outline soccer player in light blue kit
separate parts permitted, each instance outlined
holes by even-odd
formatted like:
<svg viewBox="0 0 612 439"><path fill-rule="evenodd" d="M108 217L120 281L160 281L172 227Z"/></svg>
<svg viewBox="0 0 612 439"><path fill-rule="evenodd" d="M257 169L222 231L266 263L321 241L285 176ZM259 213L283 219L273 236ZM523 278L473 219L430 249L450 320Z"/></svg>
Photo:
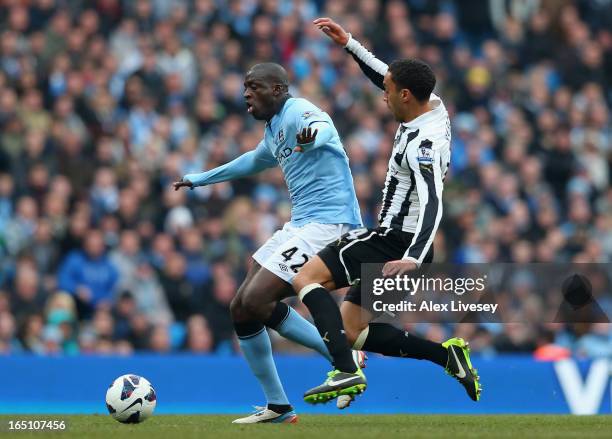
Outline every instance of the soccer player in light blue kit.
<svg viewBox="0 0 612 439"><path fill-rule="evenodd" d="M246 74L244 95L248 111L255 119L266 121L264 138L255 149L244 154L229 163L199 174L189 174L173 184L176 190L182 187L192 188L248 176L279 165L284 174L292 203L291 221L278 231L253 255L254 263L230 306L232 318L242 351L252 371L259 381L267 399L267 406L244 418L237 419L233 423L286 422L297 422L297 417L285 394L273 360L270 339L265 327L271 327L288 339L316 350L331 361L331 356L324 341L329 337L340 338L348 346L343 330L340 334L320 334L314 326L280 300L295 294L291 286L293 278L302 266L328 244L340 238L345 232L362 224L347 157L336 129L329 115L305 99L290 97L287 74L282 66L272 63L254 65ZM358 393L366 389L366 381L359 367L364 362L361 352L352 355L348 354L339 359L344 369L354 370L355 377L347 386L346 393ZM337 306L331 299L318 314L325 314L325 318L342 319Z"/></svg>

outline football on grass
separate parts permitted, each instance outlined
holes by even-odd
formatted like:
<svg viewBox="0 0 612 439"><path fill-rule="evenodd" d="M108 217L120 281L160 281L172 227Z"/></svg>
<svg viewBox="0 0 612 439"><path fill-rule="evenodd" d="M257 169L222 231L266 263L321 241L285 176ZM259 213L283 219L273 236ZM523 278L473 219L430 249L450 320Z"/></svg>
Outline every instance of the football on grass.
<svg viewBox="0 0 612 439"><path fill-rule="evenodd" d="M133 374L128 374L119 377L109 387L106 394L106 406L111 416L116 420L123 423L138 423L143 421L152 414L156 405L156 394L150 382L144 378Z"/></svg>

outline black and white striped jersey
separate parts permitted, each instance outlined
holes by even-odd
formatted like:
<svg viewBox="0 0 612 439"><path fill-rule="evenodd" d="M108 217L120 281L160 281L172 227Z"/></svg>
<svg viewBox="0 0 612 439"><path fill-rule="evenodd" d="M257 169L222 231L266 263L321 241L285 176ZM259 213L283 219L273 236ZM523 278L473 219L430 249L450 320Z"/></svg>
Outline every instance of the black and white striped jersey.
<svg viewBox="0 0 612 439"><path fill-rule="evenodd" d="M431 246L442 216L442 203L443 181L450 162L450 147L451 133L449 116L441 99L433 93L430 98L431 110L408 122L400 123L395 138L383 192L383 201L379 217L380 226L400 230L414 234L411 244L404 254L404 259L410 259L421 264ZM386 64L378 59L358 42L351 37L345 48L359 64L363 71L379 88L384 89L383 80L388 68Z"/></svg>

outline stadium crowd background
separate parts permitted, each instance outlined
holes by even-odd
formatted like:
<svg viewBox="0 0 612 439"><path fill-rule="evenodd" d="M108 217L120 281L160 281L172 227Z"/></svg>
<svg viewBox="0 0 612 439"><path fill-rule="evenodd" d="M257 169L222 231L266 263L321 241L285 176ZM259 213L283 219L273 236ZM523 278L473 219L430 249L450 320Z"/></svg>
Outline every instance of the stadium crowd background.
<svg viewBox="0 0 612 439"><path fill-rule="evenodd" d="M190 191L173 191L170 184L184 174L217 166L256 146L264 128L246 113L242 96L243 73L256 62L277 61L290 71L294 96L306 96L331 114L349 155L364 221L374 226L396 124L391 118L380 94L343 50L333 45L310 21L319 16L333 16L385 62L398 57L420 57L432 65L438 77L437 93L444 97L453 123L452 161L445 191L445 215L435 243L436 260L452 262L610 262L612 255L612 135L610 125L612 62L612 1L602 0L462 1L233 0L95 0L5 0L0 7L0 353L130 353L137 350L236 353L228 306L247 270L251 253L290 217L290 205L279 168L251 178ZM469 339L474 350L489 355L553 348L555 355L595 356L612 354L612 334L609 324L538 324L458 325L424 324L406 328L439 340L457 333ZM545 303L524 299L513 306L543 313ZM278 350L298 350L296 346L274 339Z"/></svg>

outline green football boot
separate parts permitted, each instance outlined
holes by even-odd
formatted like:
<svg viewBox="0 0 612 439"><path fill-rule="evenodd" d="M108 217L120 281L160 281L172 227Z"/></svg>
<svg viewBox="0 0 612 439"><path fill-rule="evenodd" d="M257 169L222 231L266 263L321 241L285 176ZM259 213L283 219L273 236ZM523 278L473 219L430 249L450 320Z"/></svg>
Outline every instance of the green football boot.
<svg viewBox="0 0 612 439"><path fill-rule="evenodd" d="M448 358L445 370L447 374L457 379L462 384L469 396L474 401L478 401L480 398L482 387L480 383L480 378L477 373L477 370L473 368L470 359L468 343L461 338L452 338L441 344L448 350Z"/></svg>
<svg viewBox="0 0 612 439"><path fill-rule="evenodd" d="M328 373L328 377L323 384L309 390L304 395L304 401L311 404L325 403L342 395L357 395L362 393L366 390L367 382L362 370L357 367L357 371L353 373L342 372L338 370L334 370Z"/></svg>

